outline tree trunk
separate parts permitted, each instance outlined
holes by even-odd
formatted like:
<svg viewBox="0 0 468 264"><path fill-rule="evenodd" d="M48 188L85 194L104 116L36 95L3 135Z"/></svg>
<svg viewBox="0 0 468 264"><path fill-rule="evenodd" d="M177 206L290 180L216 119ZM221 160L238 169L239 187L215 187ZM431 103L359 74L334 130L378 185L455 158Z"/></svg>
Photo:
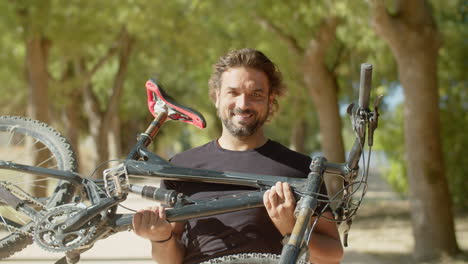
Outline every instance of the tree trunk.
<svg viewBox="0 0 468 264"><path fill-rule="evenodd" d="M120 152L120 140L118 114L118 106L122 91L130 55L134 40L129 34L125 27L120 33L118 42L119 52L119 67L114 79L114 83L112 87L111 94L105 112L101 112L99 103L91 87L90 78L100 65L101 65L115 52L111 48L109 51L91 71L87 74L83 84L83 94L85 106L85 112L87 116L92 140L95 147L95 154L93 167L103 165L95 172L94 177L100 177L101 173L107 166L102 164L110 159L116 157L110 157L110 151L116 151ZM111 139L115 140L114 146L110 147ZM116 152L112 155L121 155Z"/></svg>
<svg viewBox="0 0 468 264"><path fill-rule="evenodd" d="M103 133L102 119L103 114L99 109L99 104L97 99L92 91L91 85L89 82L83 90L84 111L87 117L89 130L93 147L91 151L93 154L88 167L92 168L96 168L100 165L106 160L108 156L107 141L107 133ZM92 176L98 178L101 176L100 173L103 170L98 171Z"/></svg>
<svg viewBox="0 0 468 264"><path fill-rule="evenodd" d="M82 102L78 99L80 95L77 96L67 104L63 113L63 120L66 138L68 139L78 159L80 158L79 151L79 142L80 122L79 113L81 108L79 102ZM80 164L80 162L77 163Z"/></svg>
<svg viewBox="0 0 468 264"><path fill-rule="evenodd" d="M305 153L305 144L306 124L304 118L300 118L302 119L296 121L290 138L291 145L291 149L301 153Z"/></svg>
<svg viewBox="0 0 468 264"><path fill-rule="evenodd" d="M260 24L278 35L289 47L291 52L303 57L301 71L305 82L310 93L319 117L320 132L322 149L326 158L332 162L344 162L345 158L343 141L341 133L341 119L339 113L337 96L338 88L335 74L327 67L325 59L328 49L332 44L336 36L336 29L339 23L339 19L333 16L325 19L318 32L309 42L308 48L304 49L300 47L296 38L284 32L278 27L268 20L257 15L256 17ZM330 198L343 189L343 182L342 178L333 176L325 176L325 181ZM338 200L342 195L337 195Z"/></svg>
<svg viewBox="0 0 468 264"><path fill-rule="evenodd" d="M82 100L81 99L81 95L79 87L72 86L67 90L66 96L71 99L67 103L61 117L64 128L65 136L69 141L72 146L78 160L78 164L81 164L80 157L79 145L80 121L80 114ZM75 69L73 63L69 61L67 64L66 69L61 79L62 83L70 82L78 77Z"/></svg>
<svg viewBox="0 0 468 264"><path fill-rule="evenodd" d="M49 115L48 111L49 107L48 96L48 74L47 65L48 41L44 38L40 36L34 36L27 40L26 47L26 63L29 85L29 96L28 113L31 118L39 120L43 122L49 122Z"/></svg>
<svg viewBox="0 0 468 264"><path fill-rule="evenodd" d="M449 191L444 166L441 142L437 69L438 51L440 44L439 35L427 2L422 0L399 2L398 15L390 17L382 3L378 1L373 1L374 15L374 26L378 34L387 41L397 61L399 77L403 87L405 96L404 115L404 127L408 166L409 188L413 231L415 239L415 246L414 255L417 260L428 260L438 258L445 254L453 256L459 252L455 236L451 197Z"/></svg>
<svg viewBox="0 0 468 264"><path fill-rule="evenodd" d="M322 62L314 63L308 62L305 67L304 78L317 111L318 118L320 126L320 132L322 149L327 159L332 162L344 162L344 147L341 132L342 131L341 120L339 112L337 93L337 88L335 77Z"/></svg>
<svg viewBox="0 0 468 264"><path fill-rule="evenodd" d="M119 103L121 96L127 71L134 40L129 34L125 27L123 28L121 34L120 40L119 61L119 65L118 70L115 76L114 81L111 98L110 99L107 110L104 116L103 125L104 131L107 131L109 154L108 159L116 159L121 158L120 118L119 115Z"/></svg>
<svg viewBox="0 0 468 264"><path fill-rule="evenodd" d="M341 120L338 104L338 86L335 75L329 68L326 63L326 54L336 36L336 29L339 22L336 17L332 17L325 20L320 28L316 38L312 39L304 55L303 70L304 81L310 93L316 109L320 127L321 145L324 154L328 161L341 163L345 161L344 144L343 144ZM343 189L343 181L341 177L337 177L333 175L325 175L325 181L329 196L332 197ZM334 210L338 204L336 203L331 203ZM336 198L341 198L343 194L338 194Z"/></svg>
<svg viewBox="0 0 468 264"><path fill-rule="evenodd" d="M120 123L120 119L117 113L112 117L112 118L108 135L109 149L109 158L110 160L121 159L122 152L121 143ZM118 164L118 162L111 162L111 166L114 166Z"/></svg>
<svg viewBox="0 0 468 264"><path fill-rule="evenodd" d="M47 63L49 43L44 37L38 34L26 38L26 68L29 85L28 115L32 118L47 123L49 122L48 82L48 74ZM45 197L47 192L47 182L46 177L39 176L35 176L35 180L41 182L38 184L33 184L32 193L38 197ZM33 159L33 164L38 164L47 159L49 154L43 151L39 151ZM41 166L49 167L49 164L42 164ZM31 153L35 153L33 150Z"/></svg>

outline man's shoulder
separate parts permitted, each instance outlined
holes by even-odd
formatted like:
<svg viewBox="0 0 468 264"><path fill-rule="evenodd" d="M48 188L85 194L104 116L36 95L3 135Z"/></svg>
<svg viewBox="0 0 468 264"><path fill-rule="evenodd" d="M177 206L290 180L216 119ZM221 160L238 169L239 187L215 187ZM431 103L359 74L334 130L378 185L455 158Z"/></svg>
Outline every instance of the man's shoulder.
<svg viewBox="0 0 468 264"><path fill-rule="evenodd" d="M210 154L212 149L212 145L214 141L211 141L207 143L197 147L192 148L182 152L175 155L171 158L171 163L178 165L186 165L187 162L193 162L195 158L196 159L203 158Z"/></svg>
<svg viewBox="0 0 468 264"><path fill-rule="evenodd" d="M287 147L276 141L270 140L267 147L263 151L262 149L262 154L272 160L279 164L295 171L300 171L303 175L307 175L309 172L309 167L311 162L311 158L306 155L293 150Z"/></svg>
<svg viewBox="0 0 468 264"><path fill-rule="evenodd" d="M284 156L285 158L288 157L295 159L299 159L302 160L307 161L311 160L310 156L308 156L304 154L291 149L278 142L273 140L269 140L271 150L276 152Z"/></svg>

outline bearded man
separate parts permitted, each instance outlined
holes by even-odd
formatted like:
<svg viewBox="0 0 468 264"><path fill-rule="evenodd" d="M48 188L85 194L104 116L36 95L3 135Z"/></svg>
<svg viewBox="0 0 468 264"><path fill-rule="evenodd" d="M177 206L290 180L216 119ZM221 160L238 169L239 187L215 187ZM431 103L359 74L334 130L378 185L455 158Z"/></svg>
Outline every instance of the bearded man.
<svg viewBox="0 0 468 264"><path fill-rule="evenodd" d="M264 125L278 108L277 98L284 94L285 88L282 83L281 73L274 63L260 51L252 49L242 49L229 52L216 63L209 83L210 95L222 124L222 133L220 137L202 146L175 155L170 161L175 165L192 168L302 178L306 178L309 172L310 157L291 150L277 142L267 138L264 133ZM240 253L267 253L280 254L282 247L281 241L284 236L291 234L295 222L294 211L296 203L288 183L279 182L263 196L265 207L250 209L213 216L196 218L184 222L168 223L165 216L165 210L162 206L140 211L134 216L134 233L151 241L153 259L159 263L196 263L216 257ZM309 244L310 261L314 263L339 263L344 255L336 224L320 217ZM194 199L207 199L249 191L251 187L207 183L163 181L162 187L175 190ZM328 218L334 218L329 210L322 215ZM319 205L316 211L321 211L324 205Z"/></svg>

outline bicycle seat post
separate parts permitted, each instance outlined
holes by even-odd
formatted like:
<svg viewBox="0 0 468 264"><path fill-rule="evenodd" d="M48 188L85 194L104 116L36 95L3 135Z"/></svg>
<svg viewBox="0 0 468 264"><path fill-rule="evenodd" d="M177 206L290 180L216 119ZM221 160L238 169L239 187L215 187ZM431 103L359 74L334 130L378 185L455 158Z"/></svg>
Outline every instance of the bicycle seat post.
<svg viewBox="0 0 468 264"><path fill-rule="evenodd" d="M138 159L140 156L140 149L143 145L143 147L148 147L151 143L161 127L168 118L168 108L165 102L161 101L156 101L158 102L154 105L154 109L155 117L148 127L145 132L138 135L136 144L130 152L126 159Z"/></svg>
<svg viewBox="0 0 468 264"><path fill-rule="evenodd" d="M156 105L154 107L154 112L156 113L156 117L154 119L143 134L143 135L147 136L147 140L145 141L144 146L148 146L152 141L157 134L159 130L164 123L167 119L168 115L168 108L165 102L161 101L157 101Z"/></svg>

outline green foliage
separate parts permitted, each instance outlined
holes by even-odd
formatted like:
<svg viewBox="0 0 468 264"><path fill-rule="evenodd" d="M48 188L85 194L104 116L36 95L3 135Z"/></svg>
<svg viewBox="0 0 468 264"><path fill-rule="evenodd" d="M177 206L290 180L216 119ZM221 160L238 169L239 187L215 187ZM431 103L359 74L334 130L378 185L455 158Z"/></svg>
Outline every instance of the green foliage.
<svg viewBox="0 0 468 264"><path fill-rule="evenodd" d="M74 100L81 100L75 94L84 82L77 69L79 63L88 71L116 45L119 34L124 27L135 40L118 113L122 123L124 140L128 146L133 139L135 130L143 130L152 119L146 105L145 81L151 77L157 78L171 95L181 103L201 111L209 123L205 131L180 123L168 123L158 137L157 151L168 157L177 152L206 142L219 135L220 127L213 104L208 98L208 81L213 63L229 50L246 47L256 48L265 52L282 70L289 92L280 102L280 111L266 128L269 137L288 145L292 128L297 120L306 119L307 135L306 151L310 153L319 149L317 117L309 93L304 87L300 71L301 56L292 52L286 42L259 23L258 17L262 17L273 23L282 31L296 40L299 47L305 49L318 32L318 28L327 19L336 15L340 20L335 40L327 56L327 64L338 76L340 104L346 105L357 99L360 63L367 62L374 64L373 85L375 94L389 94L384 101L375 148L386 151L391 167L386 176L395 189L403 193L407 188L402 107L389 108L391 95L398 85L396 64L388 47L375 33L370 24L370 13L367 1L336 0L332 1L248 1L132 0L113 1L57 0L41 1L23 0L19 1L0 1L0 48L0 82L0 104L2 113L24 113L27 102L27 82L25 78L25 38L32 34L42 33L50 42L49 63L52 112L59 113ZM468 122L467 118L466 41L467 32L466 5L463 0L445 1L432 1L435 18L442 34L443 44L440 50L439 71L443 141L447 173L455 202L458 207L467 207L466 191L468 187L464 177L468 172L463 165L468 163L466 152L468 140L464 134ZM91 81L102 110L107 107L109 95L118 66L117 56L113 54L96 72ZM348 150L352 142L348 119L345 118L344 134ZM27 10L28 17L18 15L20 10ZM75 71L67 78L68 70L74 67ZM81 126L82 134L88 133L86 126Z"/></svg>
<svg viewBox="0 0 468 264"><path fill-rule="evenodd" d="M463 1L453 1L447 5L436 5L438 11L437 21L443 36L444 41L440 51L439 70L439 85L441 98L440 105L441 111L443 147L444 159L452 197L457 208L468 210L468 198L466 194L468 190L468 182L466 178L468 171L463 164L468 164L468 156L466 155L468 147L468 139L465 134L468 128L468 82L466 74L468 52L466 48L466 36L468 36L468 5Z"/></svg>
<svg viewBox="0 0 468 264"><path fill-rule="evenodd" d="M25 49L23 45L17 45L23 42L23 34L22 27L18 25L18 21L14 7L9 4L5 1L0 1L0 10L2 10L2 15L0 15L0 32L3 32L0 36L0 84L0 111L4 114L9 114L24 115L25 111L23 108L26 98L26 84L24 72L24 61Z"/></svg>
<svg viewBox="0 0 468 264"><path fill-rule="evenodd" d="M468 130L468 102L467 81L451 85L451 86L442 97L441 108L443 143L443 148L447 175L449 179L449 185L455 205L460 208L468 209L468 198L466 195L468 188L468 182L466 179L467 170L463 164L468 164L468 157L466 154L468 147L468 140L464 132Z"/></svg>
<svg viewBox="0 0 468 264"><path fill-rule="evenodd" d="M434 14L444 41L439 53L438 75L439 79L441 127L444 159L446 172L453 201L456 208L462 210L468 209L468 198L465 194L468 190L468 183L466 179L467 169L461 164L467 164L468 160L466 153L468 146L468 139L465 132L468 128L468 95L466 73L466 65L467 51L464 45L468 31L466 16L466 4L464 10L462 1L454 1L447 5L440 5L434 2ZM394 189L403 195L407 194L408 185L406 167L403 128L403 107L401 105L391 112L385 112L381 117L380 127L377 133L377 139L378 147L384 149L390 162L390 167L385 176Z"/></svg>
<svg viewBox="0 0 468 264"><path fill-rule="evenodd" d="M403 104L399 104L392 112L383 112L380 118L379 127L375 134L376 140L375 139L376 149L380 149L384 150L390 165L383 173L384 177L396 192L403 196L407 195L408 189L407 168L405 155L406 151L405 150L403 128Z"/></svg>

